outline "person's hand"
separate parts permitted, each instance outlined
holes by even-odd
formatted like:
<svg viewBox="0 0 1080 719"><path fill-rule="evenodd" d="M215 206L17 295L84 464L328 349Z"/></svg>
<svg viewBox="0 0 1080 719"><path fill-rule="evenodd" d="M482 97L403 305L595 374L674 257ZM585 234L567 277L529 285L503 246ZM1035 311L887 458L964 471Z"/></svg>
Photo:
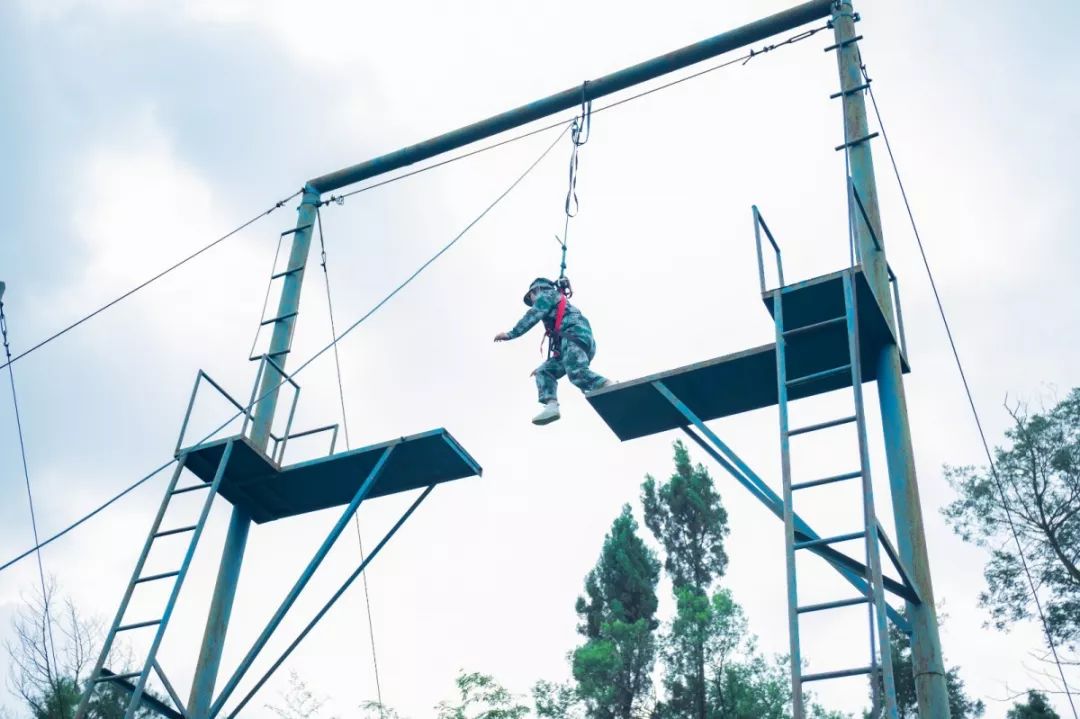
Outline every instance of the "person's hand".
<svg viewBox="0 0 1080 719"><path fill-rule="evenodd" d="M508 341L510 338L507 332L501 332L495 336L494 341L497 342L501 342Z"/></svg>

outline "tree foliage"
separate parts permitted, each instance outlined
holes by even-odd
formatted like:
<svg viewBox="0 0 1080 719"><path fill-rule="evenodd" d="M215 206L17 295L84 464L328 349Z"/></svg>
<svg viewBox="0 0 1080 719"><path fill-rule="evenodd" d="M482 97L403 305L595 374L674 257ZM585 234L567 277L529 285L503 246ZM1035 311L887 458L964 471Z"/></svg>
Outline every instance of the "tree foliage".
<svg viewBox="0 0 1080 719"><path fill-rule="evenodd" d="M579 631L587 640L572 653L572 671L590 719L631 719L644 716L653 693L651 673L655 661L658 600L656 594L660 565L654 554L637 534L638 526L629 505L625 505L605 539L599 560L586 577L585 594L577 599L576 610L581 620Z"/></svg>
<svg viewBox="0 0 1080 719"><path fill-rule="evenodd" d="M1080 640L1080 387L1049 411L1031 414L1019 408L1009 409L1014 425L1006 432L1007 446L997 448L995 464L1005 497L1005 502L990 471L971 467L945 467L946 477L960 496L942 511L953 528L963 539L990 549L990 557L983 571L988 587L980 594L980 603L990 610L993 623L1000 629L1032 615L1033 601L1005 512L1007 503L1034 580L1039 587L1051 636L1074 648Z"/></svg>
<svg viewBox="0 0 1080 719"><path fill-rule="evenodd" d="M5 643L5 649L10 661L8 687L34 719L72 719L78 705L85 682L99 653L104 632L101 622L82 616L69 599L61 598L53 582L46 585L44 594L38 589L28 595L12 620L12 638ZM122 719L126 708L127 694L110 683L97 688L87 710L87 719ZM127 672L130 659L121 647L115 647L112 658L120 662L111 668L118 673ZM158 715L144 707L137 713L140 719Z"/></svg>
<svg viewBox="0 0 1080 719"><path fill-rule="evenodd" d="M533 688L533 696L536 718L541 719L585 719L585 710L583 699L575 686L568 683L558 683L542 680L536 683Z"/></svg>
<svg viewBox="0 0 1080 719"><path fill-rule="evenodd" d="M728 560L723 541L728 534L727 513L707 471L702 465L693 465L685 446L677 440L674 445L674 471L668 481L658 486L654 478L648 475L642 487L642 503L646 525L664 549L664 567L672 581L676 602L676 616L664 641L665 678L664 683L668 698L660 710L672 716L706 719L709 714L707 666L721 636L716 620L723 621L723 615L715 612L709 593L712 586L725 572Z"/></svg>
<svg viewBox="0 0 1080 719"><path fill-rule="evenodd" d="M436 719L523 719L531 710L490 675L477 672L461 672L455 682L458 694L452 702L442 701L436 708Z"/></svg>
<svg viewBox="0 0 1080 719"><path fill-rule="evenodd" d="M644 619L650 631L658 626L655 616L658 605L656 587L659 577L660 565L654 554L637 534L638 526L630 507L627 503L605 538L599 561L586 577L585 596L577 599L576 610L583 622L578 632L589 638L599 638L604 622L616 621L631 624Z"/></svg>
<svg viewBox="0 0 1080 719"><path fill-rule="evenodd" d="M1028 692L1026 701L1022 703L1016 703L1007 713L1007 719L1060 719L1059 715L1049 704L1046 696L1040 692L1032 690Z"/></svg>
<svg viewBox="0 0 1080 719"><path fill-rule="evenodd" d="M281 694L281 704L267 704L266 708L280 719L317 719L320 715L320 711L326 702L326 698L315 695L295 671L290 671L288 679L289 690Z"/></svg>
<svg viewBox="0 0 1080 719"><path fill-rule="evenodd" d="M641 490L645 524L664 548L664 567L676 588L693 587L704 593L725 572L728 560L723 541L729 532L727 512L708 472L702 464L692 465L688 451L680 440L674 443L675 470L668 481L659 486L653 477L647 476Z"/></svg>

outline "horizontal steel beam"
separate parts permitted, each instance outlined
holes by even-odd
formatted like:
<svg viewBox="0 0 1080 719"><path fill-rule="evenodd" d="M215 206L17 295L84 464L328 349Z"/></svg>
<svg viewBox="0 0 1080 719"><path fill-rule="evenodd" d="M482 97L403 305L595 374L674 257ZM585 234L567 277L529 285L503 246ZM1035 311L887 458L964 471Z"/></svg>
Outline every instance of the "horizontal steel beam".
<svg viewBox="0 0 1080 719"><path fill-rule="evenodd" d="M832 0L812 0L798 6L588 82L583 86L577 86L391 153L309 180L308 186L319 193L330 192L354 183L398 169L580 105L583 99L594 100L731 51L830 15Z"/></svg>

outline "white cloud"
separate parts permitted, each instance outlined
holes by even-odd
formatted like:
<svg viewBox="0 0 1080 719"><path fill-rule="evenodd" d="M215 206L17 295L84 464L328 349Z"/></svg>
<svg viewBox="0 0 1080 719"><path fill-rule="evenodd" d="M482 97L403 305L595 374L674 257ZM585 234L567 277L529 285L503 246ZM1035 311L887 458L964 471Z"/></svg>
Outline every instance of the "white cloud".
<svg viewBox="0 0 1080 719"><path fill-rule="evenodd" d="M84 188L74 201L71 224L84 269L77 281L66 287L58 311L74 317L134 287L239 225L235 209L223 204L209 178L177 154L174 144L152 105L143 105L109 136L86 150L80 163L78 186ZM162 352L190 344L189 334L197 331L200 341L212 342L232 335L232 328L246 320L254 330L255 320L249 313L253 291L257 294L261 271L269 268L269 258L262 252L252 252L242 233L194 260L183 272L172 273L148 288L127 307L129 326L139 326L142 341L157 341Z"/></svg>

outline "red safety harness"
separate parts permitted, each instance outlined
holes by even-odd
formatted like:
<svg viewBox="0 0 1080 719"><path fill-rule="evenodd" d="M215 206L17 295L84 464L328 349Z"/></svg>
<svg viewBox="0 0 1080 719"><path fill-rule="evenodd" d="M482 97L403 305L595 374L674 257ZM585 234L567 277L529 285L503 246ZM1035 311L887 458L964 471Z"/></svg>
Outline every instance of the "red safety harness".
<svg viewBox="0 0 1080 719"><path fill-rule="evenodd" d="M561 336L561 328L568 303L568 299L565 294L561 294L556 310L554 322L550 328L545 327L546 332L541 344L541 353L543 353L543 343L545 339L548 341L548 358L559 356L559 348Z"/></svg>

